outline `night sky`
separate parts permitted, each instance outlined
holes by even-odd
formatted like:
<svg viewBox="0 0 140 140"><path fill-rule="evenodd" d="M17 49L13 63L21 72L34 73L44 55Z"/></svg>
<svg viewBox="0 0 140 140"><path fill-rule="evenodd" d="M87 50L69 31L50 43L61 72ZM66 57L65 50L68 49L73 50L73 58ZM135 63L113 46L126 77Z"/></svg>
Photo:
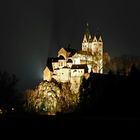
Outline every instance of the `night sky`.
<svg viewBox="0 0 140 140"><path fill-rule="evenodd" d="M104 50L108 52L111 57L118 56L126 54L140 56L140 48L139 41L140 25L139 16L140 10L138 0L129 1L119 0L62 0L6 0L1 3L1 29L1 33L2 39L0 43L0 70L2 71L6 70L7 72L16 74L19 80L19 88L26 88L34 86L39 81L42 79L42 73L45 66L47 57L56 56L58 50L62 47L66 47L70 43L72 48L80 49L87 22L89 23L89 27L91 34L96 32L101 33L104 43Z"/></svg>

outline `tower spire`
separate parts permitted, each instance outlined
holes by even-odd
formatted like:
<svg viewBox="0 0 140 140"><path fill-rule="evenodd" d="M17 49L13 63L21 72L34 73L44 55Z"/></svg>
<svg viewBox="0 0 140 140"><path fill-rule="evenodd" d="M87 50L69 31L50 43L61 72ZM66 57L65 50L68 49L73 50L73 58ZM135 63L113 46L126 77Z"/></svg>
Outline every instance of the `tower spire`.
<svg viewBox="0 0 140 140"><path fill-rule="evenodd" d="M88 29L88 27L89 25L87 21L86 25Z"/></svg>
<svg viewBox="0 0 140 140"><path fill-rule="evenodd" d="M87 21L86 25L86 29L85 33L87 41L88 41L90 36L91 36L89 30L89 25Z"/></svg>
<svg viewBox="0 0 140 140"><path fill-rule="evenodd" d="M102 39L102 38L103 37L99 36L99 41L102 42L103 42Z"/></svg>

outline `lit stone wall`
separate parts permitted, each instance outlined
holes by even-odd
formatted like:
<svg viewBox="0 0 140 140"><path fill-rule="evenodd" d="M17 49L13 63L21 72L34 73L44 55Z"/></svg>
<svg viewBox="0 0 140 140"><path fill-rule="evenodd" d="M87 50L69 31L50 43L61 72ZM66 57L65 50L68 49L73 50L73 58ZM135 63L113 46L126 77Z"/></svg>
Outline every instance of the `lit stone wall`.
<svg viewBox="0 0 140 140"><path fill-rule="evenodd" d="M59 64L59 68L64 68L62 67L66 66L66 60L58 60Z"/></svg>
<svg viewBox="0 0 140 140"><path fill-rule="evenodd" d="M73 93L78 93L80 87L81 81L81 77L77 76L73 76L73 78L72 76L70 82L71 80L71 91L75 92Z"/></svg>
<svg viewBox="0 0 140 140"><path fill-rule="evenodd" d="M74 56L73 59L73 64L80 64L80 57Z"/></svg>
<svg viewBox="0 0 140 140"><path fill-rule="evenodd" d="M49 69L47 66L43 72L43 80L51 81L52 79L52 73Z"/></svg>
<svg viewBox="0 0 140 140"><path fill-rule="evenodd" d="M52 62L52 64L53 70L59 67L59 63L57 62Z"/></svg>
<svg viewBox="0 0 140 140"><path fill-rule="evenodd" d="M71 77L73 77L77 76L78 77L83 76L84 72L84 69L71 69Z"/></svg>
<svg viewBox="0 0 140 140"><path fill-rule="evenodd" d="M72 63L67 63L67 67L71 68L72 67Z"/></svg>
<svg viewBox="0 0 140 140"><path fill-rule="evenodd" d="M68 57L68 52L63 48L61 48L58 53L58 58L61 54L65 59Z"/></svg>
<svg viewBox="0 0 140 140"><path fill-rule="evenodd" d="M70 79L70 68L63 68L59 70L59 77L61 82L68 82Z"/></svg>

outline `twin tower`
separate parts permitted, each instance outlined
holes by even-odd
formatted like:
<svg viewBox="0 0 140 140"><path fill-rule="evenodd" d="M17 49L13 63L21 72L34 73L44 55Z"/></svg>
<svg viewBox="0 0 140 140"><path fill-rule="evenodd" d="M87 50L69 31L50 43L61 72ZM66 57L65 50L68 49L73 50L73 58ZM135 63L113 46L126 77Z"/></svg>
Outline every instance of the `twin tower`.
<svg viewBox="0 0 140 140"><path fill-rule="evenodd" d="M95 72L102 73L103 73L103 41L100 35L95 35L92 37L89 31L88 22L87 25L86 32L85 32L82 44L82 51L83 51L87 52L93 56L93 60L95 65L96 65L98 70Z"/></svg>

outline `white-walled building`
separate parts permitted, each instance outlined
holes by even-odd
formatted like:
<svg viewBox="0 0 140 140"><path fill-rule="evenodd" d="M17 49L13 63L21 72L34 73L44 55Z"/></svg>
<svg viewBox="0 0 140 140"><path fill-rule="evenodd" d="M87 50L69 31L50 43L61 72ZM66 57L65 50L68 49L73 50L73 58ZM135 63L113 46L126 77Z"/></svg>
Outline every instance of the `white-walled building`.
<svg viewBox="0 0 140 140"><path fill-rule="evenodd" d="M47 69L44 70L44 80L48 80L49 82L51 76L56 80L59 82L69 82L74 83L74 81L80 81L77 79L80 79L85 73L89 73L92 71L96 73L103 73L103 42L101 36L98 37L94 35L92 39L92 37L90 33L87 24L87 28L85 33L84 36L82 44L82 49L78 51L69 47L67 48L61 48L58 52L58 56L55 58L53 58L49 59L49 60L52 65L50 71L48 66Z"/></svg>

